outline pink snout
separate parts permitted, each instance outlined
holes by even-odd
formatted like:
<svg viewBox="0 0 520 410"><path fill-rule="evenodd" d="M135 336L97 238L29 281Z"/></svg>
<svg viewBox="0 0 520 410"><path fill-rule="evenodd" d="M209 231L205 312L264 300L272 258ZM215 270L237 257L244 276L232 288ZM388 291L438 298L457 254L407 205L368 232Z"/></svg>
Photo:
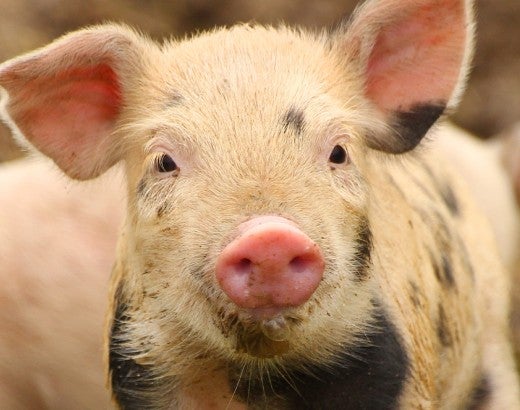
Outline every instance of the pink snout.
<svg viewBox="0 0 520 410"><path fill-rule="evenodd" d="M309 299L318 286L322 278L325 264L319 247L293 223L285 218L273 216L260 216L239 225L238 234L223 250L216 260L216 277L223 291L238 307L250 309L268 310L300 305Z"/></svg>

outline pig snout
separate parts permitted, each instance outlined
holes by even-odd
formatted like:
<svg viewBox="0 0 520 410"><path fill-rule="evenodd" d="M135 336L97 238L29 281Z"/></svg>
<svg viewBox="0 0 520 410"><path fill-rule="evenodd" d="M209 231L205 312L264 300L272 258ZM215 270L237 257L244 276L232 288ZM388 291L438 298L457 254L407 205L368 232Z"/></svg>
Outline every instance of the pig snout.
<svg viewBox="0 0 520 410"><path fill-rule="evenodd" d="M304 233L293 223L285 218L273 216L260 216L238 225L238 233L225 247L217 258L216 269L216 277L221 288L230 299L239 307L258 311L274 313L282 308L299 306L309 299L318 286L322 278L325 264L319 246Z"/></svg>

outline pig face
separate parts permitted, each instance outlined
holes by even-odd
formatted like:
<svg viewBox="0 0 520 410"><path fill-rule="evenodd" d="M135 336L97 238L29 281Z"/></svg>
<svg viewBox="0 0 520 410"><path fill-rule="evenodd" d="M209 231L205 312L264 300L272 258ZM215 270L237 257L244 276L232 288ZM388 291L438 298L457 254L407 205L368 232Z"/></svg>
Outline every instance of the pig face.
<svg viewBox="0 0 520 410"><path fill-rule="evenodd" d="M293 366L304 369L314 363L330 365L345 348L356 345L372 327L379 324L376 273L373 268L371 223L367 209L373 197L371 179L375 164L412 150L439 116L457 99L471 40L468 8L465 1L381 1L369 1L353 18L330 33L312 34L291 30L244 26L211 32L183 42L158 45L121 26L101 26L71 34L44 49L0 66L0 84L5 88L4 111L14 129L75 179L93 178L119 160L125 161L128 182L129 209L113 276L113 313L109 341L113 388L122 404L136 391L155 391L195 380L198 370L225 363L253 376Z"/></svg>
<svg viewBox="0 0 520 410"><path fill-rule="evenodd" d="M135 139L142 139L127 161L131 184L130 197L134 207L128 220L127 270L141 304L139 315L157 318L158 337L171 340L173 335L192 331L203 344L217 347L222 355L249 358L279 355L300 355L307 349L305 340L323 335L323 341L344 339L361 325L368 305L370 230L365 216L366 188L361 171L364 148L360 141L367 125L360 123L360 111L368 110L361 98L342 110L341 87L326 94L323 89L334 87L334 70L319 61L331 61L323 55L315 55L312 65L296 64L292 70L289 62L312 57L317 46L292 34L241 27L216 35L219 42L231 44L208 58L203 69L190 67L191 56L184 62L182 48L164 66L173 67L160 82L171 84L178 101L170 102L171 94L150 96L146 100L165 109L152 121L145 117L147 110L134 114L145 127L135 131ZM230 38L248 39L241 52L242 70L230 72L236 53ZM331 337L328 330L341 313L353 327ZM332 300L350 300L349 313L319 308L318 301L333 306ZM280 83L269 82L279 69L277 63L285 67ZM202 47L207 38L193 40L188 49ZM273 44L262 52L261 43L269 40ZM282 53L292 45L299 51ZM273 61L253 70L271 57ZM267 336L276 328L274 340ZM180 332L173 323L186 327ZM179 303L164 305L168 299ZM189 66L191 77L184 71Z"/></svg>

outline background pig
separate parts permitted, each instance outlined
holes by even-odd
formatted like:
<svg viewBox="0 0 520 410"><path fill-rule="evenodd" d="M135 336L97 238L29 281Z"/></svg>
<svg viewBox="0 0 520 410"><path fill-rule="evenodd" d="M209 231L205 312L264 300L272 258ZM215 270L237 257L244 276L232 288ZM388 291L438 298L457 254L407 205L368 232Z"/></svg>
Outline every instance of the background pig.
<svg viewBox="0 0 520 410"><path fill-rule="evenodd" d="M104 26L75 33L42 50L0 66L0 84L6 89L5 110L11 125L73 178L88 179L98 175L119 160L124 160L128 181L129 209L113 276L109 363L114 399L123 408L289 407L370 408L470 407L513 408L518 405L518 387L507 336L507 283L485 223L465 189L438 157L415 148L436 119L457 99L469 54L469 9L464 1L369 1L352 20L329 34L314 35L290 30L242 26L210 33L183 43L157 45L120 26Z"/></svg>
<svg viewBox="0 0 520 410"><path fill-rule="evenodd" d="M0 166L0 308L0 408L5 409L101 409L109 407L109 396L105 388L102 366L102 332L109 272L113 263L118 228L124 208L124 194L123 185L115 170L94 184L73 185L55 170L50 161L18 161Z"/></svg>
<svg viewBox="0 0 520 410"><path fill-rule="evenodd" d="M520 357L520 285L520 218L520 207L515 198L515 192L514 185L517 166L520 162L519 138L514 129L507 133L487 142L481 141L464 131L450 124L446 124L436 132L432 134L433 146L455 166L457 172L464 177L478 205L485 214L490 222L496 237L500 252L512 279L511 291L512 299L511 323L513 334L513 341L517 357L517 364Z"/></svg>

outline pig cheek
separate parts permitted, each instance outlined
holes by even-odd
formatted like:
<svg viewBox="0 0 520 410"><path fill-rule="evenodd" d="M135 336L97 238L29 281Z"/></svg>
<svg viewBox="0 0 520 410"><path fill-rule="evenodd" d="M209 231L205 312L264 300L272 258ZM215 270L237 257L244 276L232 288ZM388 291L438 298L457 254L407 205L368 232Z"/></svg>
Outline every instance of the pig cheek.
<svg viewBox="0 0 520 410"><path fill-rule="evenodd" d="M347 169L335 169L331 170L332 176L331 191L337 194L341 204L331 206L333 214L341 214L346 206L348 211L365 209L367 199L367 185L364 179L358 170L351 164Z"/></svg>

